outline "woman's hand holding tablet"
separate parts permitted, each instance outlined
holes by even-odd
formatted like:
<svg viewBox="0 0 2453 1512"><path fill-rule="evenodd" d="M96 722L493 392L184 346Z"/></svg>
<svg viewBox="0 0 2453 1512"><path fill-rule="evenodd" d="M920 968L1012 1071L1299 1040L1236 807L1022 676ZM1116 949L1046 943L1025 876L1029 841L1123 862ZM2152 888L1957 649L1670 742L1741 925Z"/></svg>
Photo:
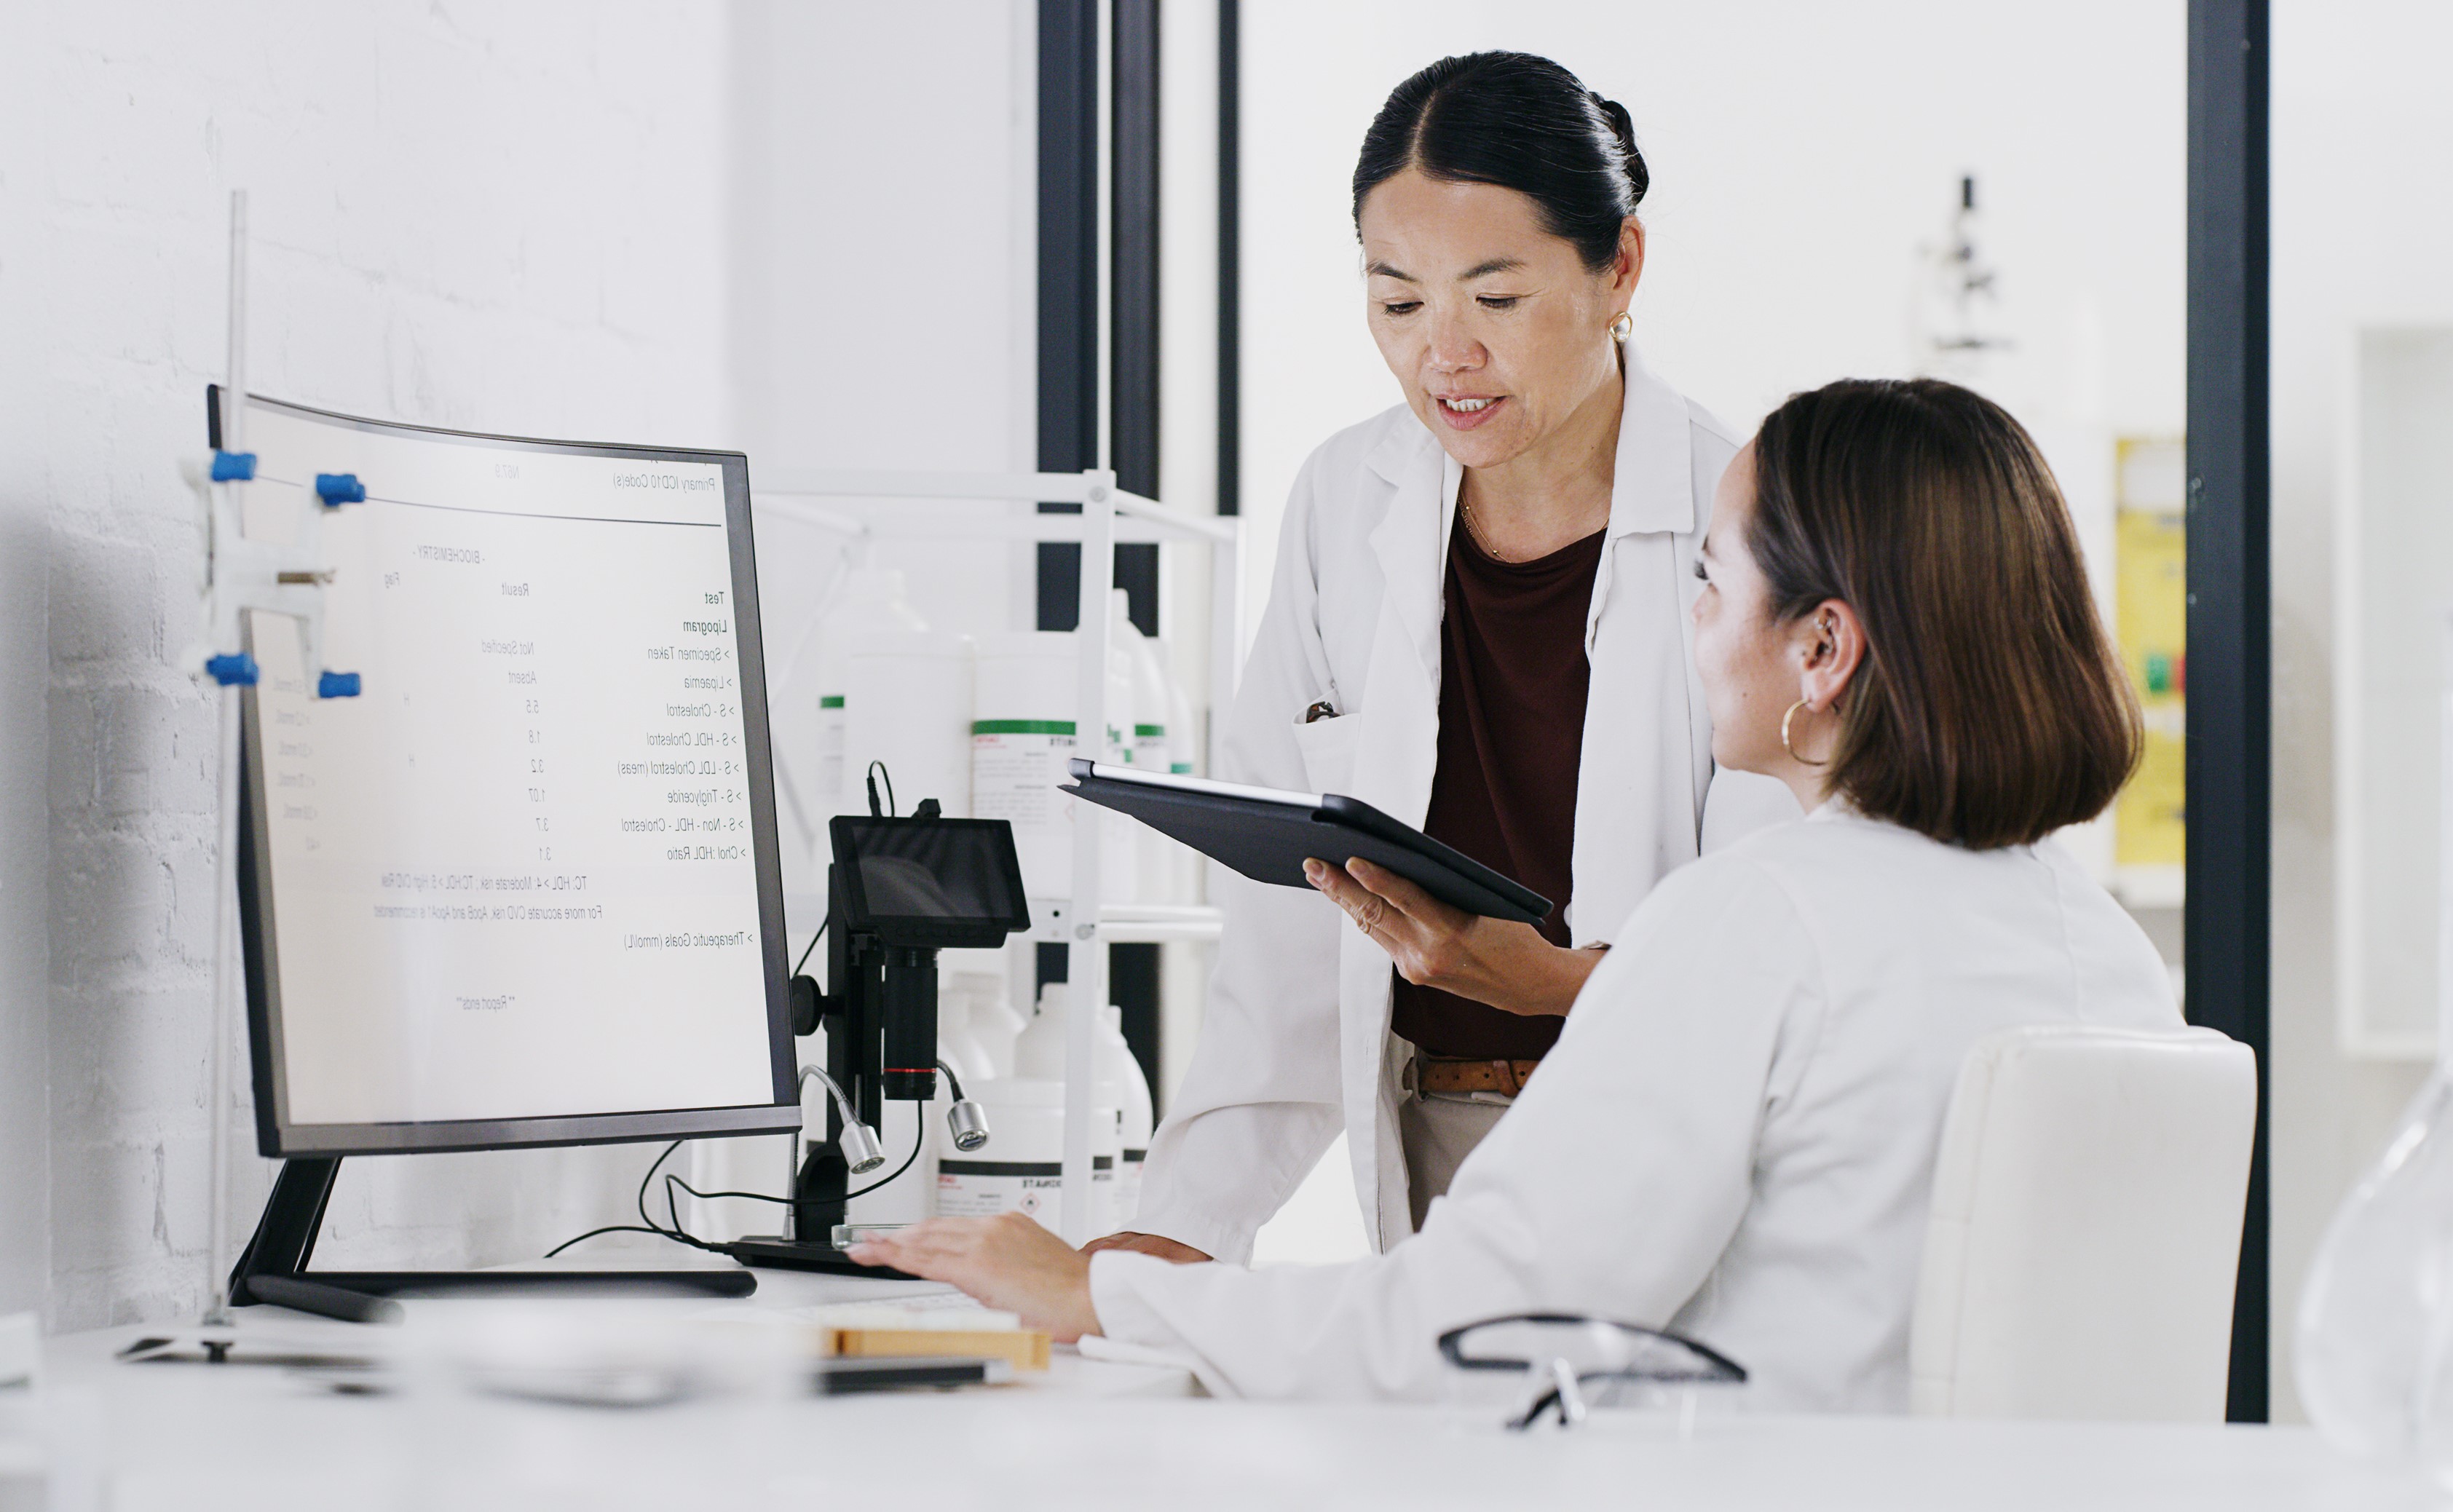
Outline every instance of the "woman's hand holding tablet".
<svg viewBox="0 0 2453 1512"><path fill-rule="evenodd" d="M1305 877L1350 917L1356 925L1386 952L1406 981L1441 989L1524 1015L1566 1015L1606 947L1561 952L1526 923L1479 916L1444 904L1418 885L1360 857L1340 868L1314 858L1305 862Z"/></svg>

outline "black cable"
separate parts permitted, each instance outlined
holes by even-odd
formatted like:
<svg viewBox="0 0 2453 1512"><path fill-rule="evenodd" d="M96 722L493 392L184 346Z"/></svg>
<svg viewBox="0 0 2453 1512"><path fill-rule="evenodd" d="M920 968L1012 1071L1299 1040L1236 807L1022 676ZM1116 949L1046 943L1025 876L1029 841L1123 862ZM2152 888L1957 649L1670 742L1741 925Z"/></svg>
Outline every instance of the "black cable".
<svg viewBox="0 0 2453 1512"><path fill-rule="evenodd" d="M668 1225L657 1229L668 1238L703 1250L717 1251L720 1247L702 1241L687 1232L679 1224L677 1209L668 1187ZM640 1198L641 1214L651 1227L657 1227L646 1212L644 1203L647 1182L683 1142L677 1140L651 1164L647 1178L643 1178Z"/></svg>
<svg viewBox="0 0 2453 1512"><path fill-rule="evenodd" d="M565 1242L547 1252L546 1258L551 1258L583 1240L612 1232L646 1232L703 1249L717 1248L682 1230L675 1216L670 1227L656 1224L646 1207L646 1197L657 1169L678 1150L684 1141L676 1140L668 1145L643 1175L634 1202L642 1225L617 1224L594 1228Z"/></svg>
<svg viewBox="0 0 2453 1512"><path fill-rule="evenodd" d="M947 1079L954 1101L959 1102L967 1100L958 1077L948 1063L941 1059L936 1062L937 1067Z"/></svg>
<svg viewBox="0 0 2453 1512"><path fill-rule="evenodd" d="M728 1198L737 1198L789 1205L797 1200L792 1198L743 1191L725 1191L704 1192L697 1189L676 1175L668 1172L665 1179L669 1188L677 1185L681 1191L703 1201Z"/></svg>
<svg viewBox="0 0 2453 1512"><path fill-rule="evenodd" d="M592 1229L561 1243L545 1253L544 1258L554 1258L568 1248L586 1240L605 1234L618 1232L630 1232L652 1233L668 1238L661 1229L644 1227L633 1224L615 1224Z"/></svg>
<svg viewBox="0 0 2453 1512"><path fill-rule="evenodd" d="M876 798L875 780L882 777L886 785L884 817L899 817L899 808L888 769L882 760L871 760L864 777L868 786L873 816L876 816Z"/></svg>
<svg viewBox="0 0 2453 1512"><path fill-rule="evenodd" d="M656 1172L671 1155L677 1151L683 1142L678 1139L668 1145L644 1174L637 1194L636 1204L641 1223L661 1233L668 1232L656 1224L646 1207L647 1193Z"/></svg>
<svg viewBox="0 0 2453 1512"><path fill-rule="evenodd" d="M830 921L830 914L828 920L823 921L808 945L805 950L794 966L791 975L797 976L802 974L802 969L825 934L828 925Z"/></svg>

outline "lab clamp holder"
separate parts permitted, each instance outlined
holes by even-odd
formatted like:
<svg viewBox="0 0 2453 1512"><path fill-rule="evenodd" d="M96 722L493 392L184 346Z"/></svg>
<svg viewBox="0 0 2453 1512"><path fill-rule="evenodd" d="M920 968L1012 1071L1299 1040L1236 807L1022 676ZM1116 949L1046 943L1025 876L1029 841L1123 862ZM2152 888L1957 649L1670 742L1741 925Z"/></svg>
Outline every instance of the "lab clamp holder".
<svg viewBox="0 0 2453 1512"><path fill-rule="evenodd" d="M228 1252L228 1129L234 991L233 961L242 691L258 685L261 671L249 647L250 612L288 616L297 628L305 685L319 700L359 696L361 677L323 666L323 589L335 577L322 551L321 524L326 513L367 499L364 486L351 474L318 474L300 488L301 516L286 543L248 537L240 485L258 482L258 456L245 448L248 197L242 189L231 197L227 384L209 390L211 451L181 459L181 474L195 494L200 533L199 635L179 657L181 668L213 689L219 705L219 757L212 1027L209 1044L209 1219L207 1326L228 1326L231 1298L222 1264Z"/></svg>
<svg viewBox="0 0 2453 1512"><path fill-rule="evenodd" d="M797 1136L784 1234L748 1237L719 1247L747 1264L875 1275L895 1273L852 1263L834 1240L852 1198L886 1185L915 1164L928 1135L925 1113L943 1069L955 1098L947 1114L951 1142L965 1153L984 1147L991 1136L985 1116L937 1054L937 953L944 948L996 948L1030 924L1009 822L947 818L929 799L910 818L870 817L836 816L828 825L834 859L828 869L828 992L805 975L789 983L794 1036L826 1032L826 1066L804 1065L800 1081L820 1080L828 1090L826 1139L801 1154ZM887 1158L876 1133L887 1100L916 1103L913 1149L902 1167L860 1189L850 1184L882 1169Z"/></svg>

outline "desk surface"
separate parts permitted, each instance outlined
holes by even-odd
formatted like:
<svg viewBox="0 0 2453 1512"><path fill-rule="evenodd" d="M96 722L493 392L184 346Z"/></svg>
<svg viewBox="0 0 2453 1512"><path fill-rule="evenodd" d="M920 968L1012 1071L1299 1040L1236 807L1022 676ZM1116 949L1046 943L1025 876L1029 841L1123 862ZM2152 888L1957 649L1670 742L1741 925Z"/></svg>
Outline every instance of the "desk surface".
<svg viewBox="0 0 2453 1512"><path fill-rule="evenodd" d="M1090 1362L1061 1349L1054 1370L1027 1385L955 1393L583 1409L497 1398L346 1397L278 1367L115 1363L112 1352L148 1330L127 1327L53 1339L45 1352L49 1384L99 1439L114 1512L349 1507L698 1508L755 1498L760 1507L973 1509L1049 1505L1250 1508L1560 1506L2083 1509L2186 1507L2384 1512L2439 1505L2418 1480L2342 1461L2305 1430L1706 1416L1685 1442L1665 1416L1600 1411L1576 1433L1506 1434L1489 1407L1270 1404L1197 1400L1175 1371ZM727 1306L773 1307L907 1294L912 1286L764 1273L758 1298ZM346 1344L364 1331L263 1307L243 1314L243 1328Z"/></svg>

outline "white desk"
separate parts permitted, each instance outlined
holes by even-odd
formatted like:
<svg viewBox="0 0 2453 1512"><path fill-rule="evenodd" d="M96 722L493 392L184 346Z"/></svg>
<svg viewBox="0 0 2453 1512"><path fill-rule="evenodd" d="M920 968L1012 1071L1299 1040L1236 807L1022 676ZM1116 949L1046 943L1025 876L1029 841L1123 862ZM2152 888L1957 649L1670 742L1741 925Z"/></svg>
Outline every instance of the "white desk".
<svg viewBox="0 0 2453 1512"><path fill-rule="evenodd" d="M951 1512L1038 1506L1236 1507L1241 1512L1291 1512L1317 1507L1620 1507L1988 1509L2223 1508L2387 1512L2441 1505L2421 1482L2340 1461L2306 1430L1975 1423L1886 1419L1706 1418L1686 1442L1658 1417L1601 1412L1576 1433L1506 1434L1486 1407L1260 1404L1191 1399L1180 1373L1087 1362L1067 1352L1034 1384L958 1393L799 1399L765 1407L571 1408L489 1398L439 1406L411 1398L345 1397L269 1366L115 1363L111 1353L147 1330L120 1328L55 1339L46 1348L48 1378L99 1416L113 1512L426 1507L590 1508L809 1507ZM755 1307L891 1294L880 1284L764 1273ZM356 1329L252 1308L244 1322L352 1340Z"/></svg>

